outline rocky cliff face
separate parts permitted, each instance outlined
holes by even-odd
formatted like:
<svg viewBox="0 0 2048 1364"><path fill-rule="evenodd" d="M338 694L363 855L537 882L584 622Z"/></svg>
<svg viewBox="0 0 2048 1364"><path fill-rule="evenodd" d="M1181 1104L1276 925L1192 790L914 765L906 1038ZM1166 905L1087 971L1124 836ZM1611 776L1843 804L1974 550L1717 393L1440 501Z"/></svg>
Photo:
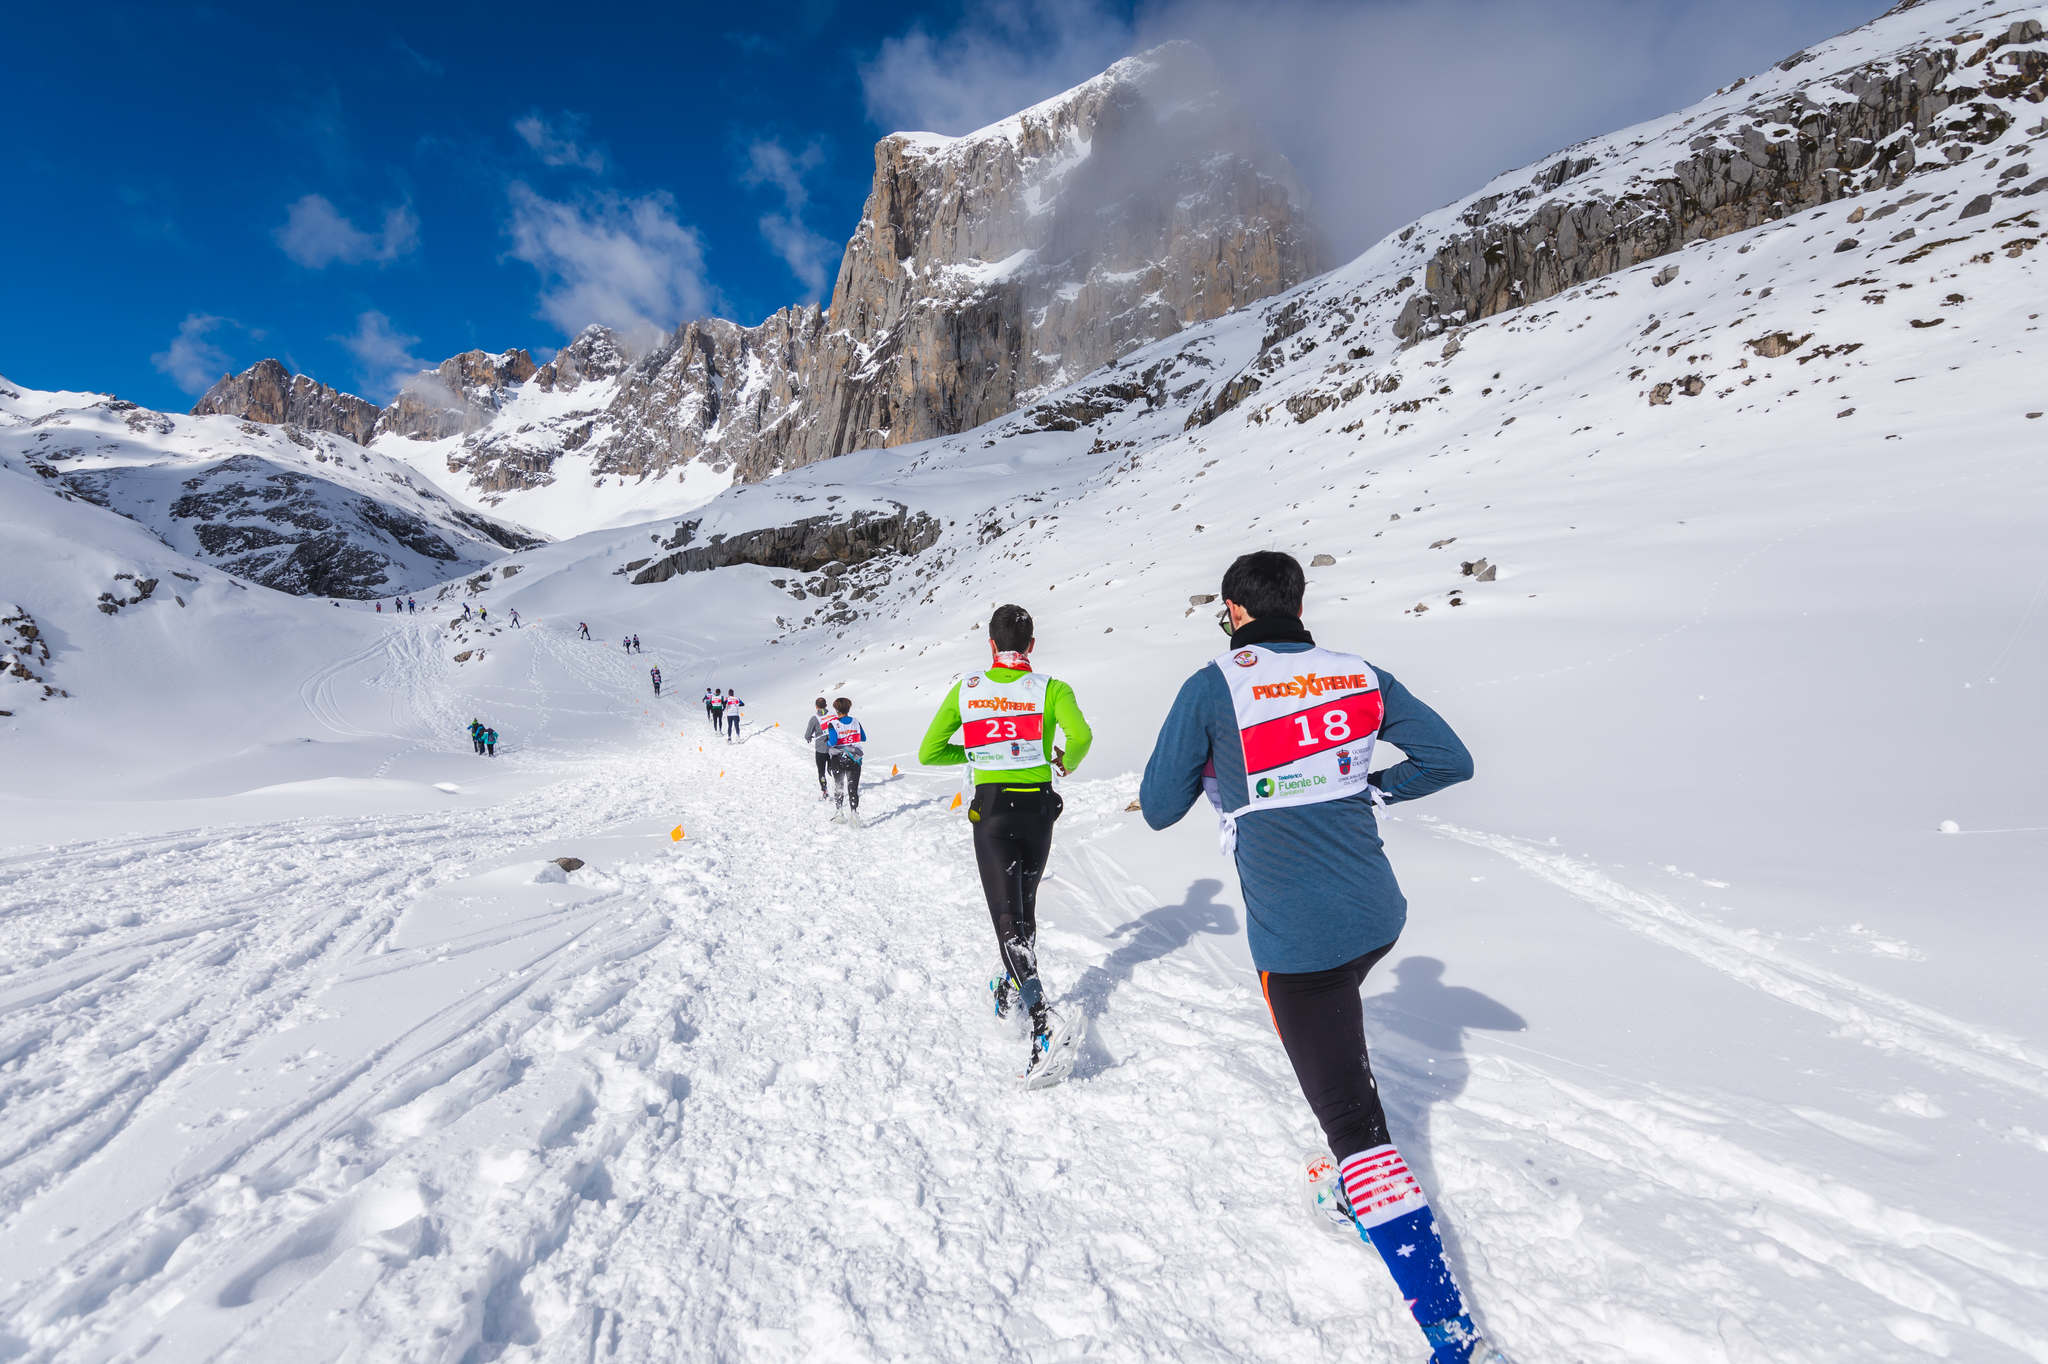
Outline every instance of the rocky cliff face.
<svg viewBox="0 0 2048 1364"><path fill-rule="evenodd" d="M514 349L496 355L478 350L462 353L415 377L377 420L376 432L422 439L468 434L489 424L502 406L510 390L535 376L538 368L526 350Z"/></svg>
<svg viewBox="0 0 2048 1364"><path fill-rule="evenodd" d="M340 435L362 444L368 444L377 428L381 410L368 400L330 388L304 375L294 375L275 359L264 359L240 375L225 375L197 401L191 415L228 415L266 424L289 424Z"/></svg>
<svg viewBox="0 0 2048 1364"><path fill-rule="evenodd" d="M1807 53L1796 54L1762 77L1730 86L1719 103L1680 125L1666 158L1638 154L1635 172L1615 184L1601 158L1577 147L1513 190L1485 194L1463 207L1459 229L1435 248L1395 327L1406 340L1550 297L1575 285L1675 251L1692 241L1723 237L1838 199L1902 184L1917 173L1961 163L2012 127L2012 102L2048 102L2048 59L2041 21L2026 18L1987 32L1955 34L1905 53L1885 51L1825 82L1807 82ZM2048 179L2017 165L2006 198L2048 191Z"/></svg>
<svg viewBox="0 0 2048 1364"><path fill-rule="evenodd" d="M1246 113L1222 95L1205 56L1188 44L1173 44L1122 62L1079 88L964 139L900 133L877 145L873 190L837 277L827 334L809 369L813 401L782 455L790 465L957 432L994 418L1135 348L1285 289L1317 272L1320 258L1290 166L1249 134Z"/></svg>
<svg viewBox="0 0 2048 1364"><path fill-rule="evenodd" d="M1078 88L964 138L899 133L877 144L872 192L839 270L830 309L786 308L753 328L718 319L686 323L651 353L630 359L614 335L594 326L540 368L522 351L460 355L421 377L374 419L374 436L457 442L432 458L484 497L554 483L571 454L575 478L629 483L702 466L742 482L863 448L894 445L967 429L1010 411L1136 347L1290 287L1320 270L1318 247L1291 166L1248 132L1251 120L1223 94L1204 54L1183 43L1125 60ZM290 417L278 404L216 404L210 393L200 409L339 430L318 411Z"/></svg>

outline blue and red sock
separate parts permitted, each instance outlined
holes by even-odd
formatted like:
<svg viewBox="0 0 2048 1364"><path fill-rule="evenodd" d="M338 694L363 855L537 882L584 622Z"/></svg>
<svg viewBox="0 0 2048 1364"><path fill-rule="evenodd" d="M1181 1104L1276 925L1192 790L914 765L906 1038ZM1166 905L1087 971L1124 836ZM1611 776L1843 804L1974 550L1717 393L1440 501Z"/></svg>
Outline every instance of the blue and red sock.
<svg viewBox="0 0 2048 1364"><path fill-rule="evenodd" d="M1435 1219L1422 1190L1395 1146L1388 1144L1352 1154L1340 1162L1341 1177L1350 1206L1364 1236L1378 1252L1433 1349L1433 1364L1465 1364L1477 1335L1445 1255Z"/></svg>

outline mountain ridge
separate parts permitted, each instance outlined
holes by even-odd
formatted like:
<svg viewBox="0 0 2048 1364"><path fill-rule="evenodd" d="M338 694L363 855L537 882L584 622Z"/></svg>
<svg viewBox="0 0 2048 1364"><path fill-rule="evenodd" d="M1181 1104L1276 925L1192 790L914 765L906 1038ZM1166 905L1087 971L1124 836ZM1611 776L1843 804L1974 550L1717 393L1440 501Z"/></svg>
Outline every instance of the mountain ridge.
<svg viewBox="0 0 2048 1364"><path fill-rule="evenodd" d="M670 500L848 453L973 428L1138 346L1310 279L1324 264L1303 191L1284 158L1255 135L1200 49L1175 42L1126 59L1068 91L961 138L899 132L876 142L871 193L839 263L830 308L796 304L751 327L716 318L686 321L650 352L632 357L612 333L587 329L566 348L576 363L534 367L526 352L465 352L414 383L375 420L372 442L482 503L564 481L615 491L595 500L632 510L620 487L673 478ZM192 410L270 421L291 410L340 435L360 430L360 412L310 380L314 402L252 402L249 374L224 377ZM522 501L521 513L539 525L549 518Z"/></svg>

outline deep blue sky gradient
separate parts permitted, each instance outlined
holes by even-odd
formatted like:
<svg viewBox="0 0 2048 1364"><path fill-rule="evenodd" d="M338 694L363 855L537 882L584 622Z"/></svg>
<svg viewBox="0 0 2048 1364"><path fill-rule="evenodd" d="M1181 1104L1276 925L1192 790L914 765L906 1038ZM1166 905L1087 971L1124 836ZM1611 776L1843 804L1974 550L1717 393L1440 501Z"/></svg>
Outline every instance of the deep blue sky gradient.
<svg viewBox="0 0 2048 1364"><path fill-rule="evenodd" d="M1045 3L881 5L832 0L720 5L404 4L39 5L13 7L1 25L0 374L30 387L105 389L154 407L180 411L192 402L190 362L180 385L170 344L192 317L199 356L236 370L273 353L301 372L382 399L406 360L433 362L468 347L549 349L565 341L577 302L547 304L551 281L514 253L515 186L573 217L648 204L694 236L701 256L679 272L708 309L751 324L810 289L763 229L763 215L780 214L824 250L825 289L869 187L872 142L911 109L958 109L963 90L876 92L878 52L928 56L925 81L962 76L968 103L982 86L1009 105L1054 94L1136 43L1206 23L1198 0L1049 0ZM1475 119L1473 154L1490 173L1579 137L1669 110L1790 50L1876 14L1881 0L1643 0L1610 11L1652 30L1626 60L1645 70L1607 73L1592 38L1585 73L1543 73L1544 87L1580 90L1545 120ZM279 239L294 204L318 194L363 235L337 259L295 260ZM1506 0L1364 0L1349 6L1298 0L1299 41L1311 43L1327 15L1402 11L1410 17L1504 14ZM1484 180L1459 168L1449 189L1384 176L1385 229ZM531 115L576 144L575 164L548 165L514 126ZM764 143L787 152L800 200L757 160ZM1728 7L1775 16L1750 35L1717 18ZM385 355L360 344L365 313L387 318ZM1415 57L1375 49L1359 62L1361 83L1382 60L1412 67ZM1618 4L1620 0L1557 0L1562 9ZM1522 15L1545 0L1511 0ZM404 231L382 235L394 210Z"/></svg>

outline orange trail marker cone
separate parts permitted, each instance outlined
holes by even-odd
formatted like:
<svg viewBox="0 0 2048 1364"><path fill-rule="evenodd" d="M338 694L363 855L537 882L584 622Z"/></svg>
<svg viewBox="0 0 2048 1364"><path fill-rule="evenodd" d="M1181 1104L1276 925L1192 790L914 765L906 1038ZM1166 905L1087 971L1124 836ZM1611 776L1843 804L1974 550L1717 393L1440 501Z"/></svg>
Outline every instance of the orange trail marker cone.
<svg viewBox="0 0 2048 1364"><path fill-rule="evenodd" d="M683 840L685 836L685 830L679 825L671 830L670 836L672 841L679 841Z"/></svg>
<svg viewBox="0 0 2048 1364"><path fill-rule="evenodd" d="M717 775L721 778L726 774L722 768Z"/></svg>
<svg viewBox="0 0 2048 1364"><path fill-rule="evenodd" d="M898 776L900 775L900 767L892 764L891 777Z"/></svg>
<svg viewBox="0 0 2048 1364"><path fill-rule="evenodd" d="M961 806L963 799L962 795L956 792L948 809L957 810Z"/></svg>

